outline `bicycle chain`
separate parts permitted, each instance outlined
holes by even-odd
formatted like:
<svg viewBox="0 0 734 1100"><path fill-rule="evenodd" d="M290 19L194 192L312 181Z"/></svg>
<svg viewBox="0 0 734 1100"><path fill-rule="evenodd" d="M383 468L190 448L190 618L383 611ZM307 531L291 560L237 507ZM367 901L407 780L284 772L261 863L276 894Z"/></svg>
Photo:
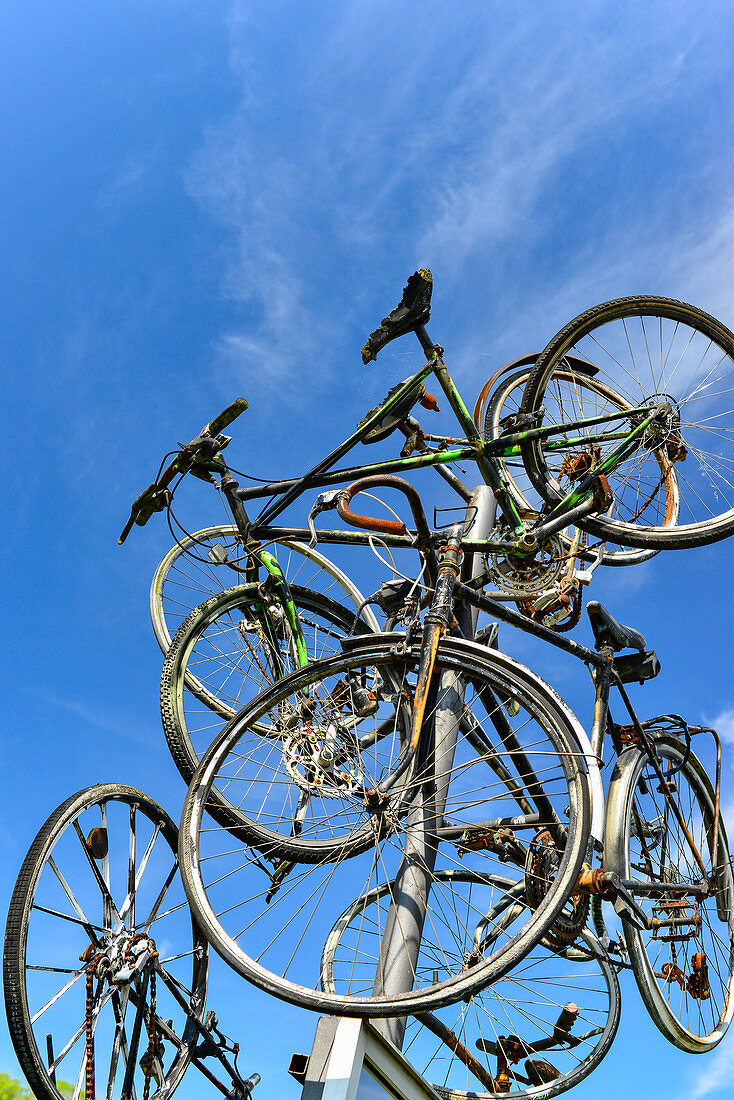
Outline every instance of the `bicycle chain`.
<svg viewBox="0 0 734 1100"><path fill-rule="evenodd" d="M144 1071L144 1087L143 1100L149 1100L151 1077L155 1058L158 1054L158 1034L156 1008L156 970L154 964L150 974L149 984L150 988L150 1004L149 1021L146 1025L149 1039L148 1049L141 1060L141 1064ZM124 956L125 962L129 964L133 962L132 955L132 949L138 942L147 941L149 945L149 961L154 963L159 956L154 940L145 932L140 932L133 935L126 946Z"/></svg>
<svg viewBox="0 0 734 1100"><path fill-rule="evenodd" d="M95 1097L94 992L94 981L102 962L109 970L109 961L105 952L95 952L93 944L89 944L85 950L79 957L82 962L86 963L85 1034L85 1096ZM155 1057L159 1055L159 1041L161 1037L158 1032L156 1009L156 971L154 966L150 975L150 988L151 992L149 1024L145 1024L149 1039L148 1048L142 1060L145 1077L143 1100L149 1100L151 1076ZM126 945L123 957L128 966L133 963L132 948L144 940L150 945L150 961L157 959L159 954L154 941L146 932L139 932L132 936Z"/></svg>
<svg viewBox="0 0 734 1100"><path fill-rule="evenodd" d="M96 976L98 967L103 960L107 961L106 955L102 952L95 953L93 944L89 944L85 950L79 957L81 961L87 963L86 975L85 1030L85 1096L90 1097L95 1097L95 1062L93 1009L94 1011L94 980Z"/></svg>

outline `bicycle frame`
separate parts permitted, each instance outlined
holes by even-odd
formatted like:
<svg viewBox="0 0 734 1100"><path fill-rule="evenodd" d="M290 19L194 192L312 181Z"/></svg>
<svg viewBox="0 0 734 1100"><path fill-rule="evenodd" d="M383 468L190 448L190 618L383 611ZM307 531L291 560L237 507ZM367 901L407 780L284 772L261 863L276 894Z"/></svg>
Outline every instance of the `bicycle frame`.
<svg viewBox="0 0 734 1100"><path fill-rule="evenodd" d="M246 524L249 538L254 541L280 537L310 538L306 529L274 527L272 522L292 503L308 490L342 484L370 475L407 472L430 466L439 468L456 461L475 461L483 480L492 488L515 540L509 546L519 552L530 552L540 541L596 509L594 496L598 478L609 474L637 448L640 438L655 419L657 407L639 407L597 417L574 420L550 427L533 426L523 430L510 432L496 440L483 440L444 362L440 346L432 344L423 326L417 326L416 334L429 359L413 376L404 381L386 401L363 420L356 431L302 477L278 481L243 489L234 483L238 502L276 496L251 522L242 508L241 521ZM529 529L515 507L499 459L516 456L523 441L564 436L580 428L609 425L632 416L642 418L630 431L563 439L549 446L562 451L584 443L619 441L617 446L588 472L581 481L548 515ZM333 466L359 443L363 441L385 416L419 388L432 373L436 377L465 436L465 440L444 439L445 449L359 466L333 470ZM367 537L351 531L324 531L317 536L323 541L366 545ZM508 550L507 540L489 540L482 541L483 550ZM446 478L466 501L469 492L453 474ZM390 544L411 546L411 536L393 536Z"/></svg>

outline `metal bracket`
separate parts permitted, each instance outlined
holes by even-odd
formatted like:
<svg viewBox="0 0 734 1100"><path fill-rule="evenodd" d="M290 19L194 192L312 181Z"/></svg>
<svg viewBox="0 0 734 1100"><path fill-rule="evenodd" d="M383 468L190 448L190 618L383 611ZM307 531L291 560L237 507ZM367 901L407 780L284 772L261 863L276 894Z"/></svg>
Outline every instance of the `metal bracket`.
<svg viewBox="0 0 734 1100"><path fill-rule="evenodd" d="M318 495L308 515L308 526L311 533L311 538L309 542L309 546L312 550L316 545L318 537L314 522L316 517L323 511L336 508L337 501L336 498L341 490L337 489L323 492Z"/></svg>

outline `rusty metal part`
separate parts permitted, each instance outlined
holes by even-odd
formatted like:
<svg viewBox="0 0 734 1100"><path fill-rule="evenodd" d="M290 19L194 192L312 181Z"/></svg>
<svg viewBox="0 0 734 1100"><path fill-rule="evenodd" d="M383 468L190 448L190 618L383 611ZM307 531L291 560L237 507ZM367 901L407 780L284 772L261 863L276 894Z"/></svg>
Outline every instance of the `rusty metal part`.
<svg viewBox="0 0 734 1100"><path fill-rule="evenodd" d="M674 432L666 442L664 446L666 453L671 463L687 460L688 451L683 442L682 438L678 432Z"/></svg>
<svg viewBox="0 0 734 1100"><path fill-rule="evenodd" d="M150 1086L155 1060L158 1054L159 1043L158 1039L157 1018L156 987L156 971L153 967L150 977L150 1007L148 1028L149 1042L148 1048L141 1061L144 1074L144 1087L143 1100L149 1100Z"/></svg>
<svg viewBox="0 0 734 1100"><path fill-rule="evenodd" d="M155 961L159 956L154 940L145 932L138 932L132 936L125 947L124 956L125 963L133 964L133 949L138 943L147 942L149 953L146 965L152 964L149 983L150 993L150 1006L148 1018L145 1022L149 1040L148 1048L140 1062L141 1067L144 1073L144 1089L143 1100L148 1100L150 1091L150 1083L161 1037L158 1032L156 1008L156 974Z"/></svg>
<svg viewBox="0 0 734 1100"><path fill-rule="evenodd" d="M702 922L700 908L697 902L668 897L653 906L651 915L648 920L649 926L653 933L653 938L665 942L687 942L698 935ZM662 931L666 929L671 929L670 933Z"/></svg>
<svg viewBox="0 0 734 1100"><path fill-rule="evenodd" d="M93 945L89 944L79 958L86 964L85 1029L85 1095L89 1097L95 1097L95 1058L94 1035L94 980L97 974L97 970L101 963L106 960L106 955L102 952L96 952Z"/></svg>
<svg viewBox="0 0 734 1100"><path fill-rule="evenodd" d="M108 838L106 828L100 827L96 827L91 829L86 838L86 846L92 856L96 860L103 859L108 853Z"/></svg>
<svg viewBox="0 0 734 1100"><path fill-rule="evenodd" d="M678 984L682 990L686 990L686 979L683 972L675 962L663 964L660 974L656 974L656 976L664 979L667 983L671 984L674 982Z"/></svg>
<svg viewBox="0 0 734 1100"><path fill-rule="evenodd" d="M548 829L539 829L529 846L525 866L526 899L531 909L536 910L546 896L555 877L560 860L560 853ZM554 950L562 950L573 943L586 925L590 908L590 900L587 894L576 892L571 895L566 904L570 904L573 910L569 913L564 909L544 934L543 941Z"/></svg>
<svg viewBox="0 0 734 1100"><path fill-rule="evenodd" d="M400 452L400 458L408 458L416 449L420 452L426 450L426 443L425 436L418 421L414 417L410 416L397 425L397 429L405 435L406 441Z"/></svg>
<svg viewBox="0 0 734 1100"><path fill-rule="evenodd" d="M564 633L572 629L578 624L583 606L583 602L580 585L575 578L564 577L559 585L557 598L547 606L538 607L533 599L518 602L518 609L529 618L552 630L557 633ZM568 617L552 620L559 611L566 611Z"/></svg>
<svg viewBox="0 0 734 1100"><path fill-rule="evenodd" d="M469 852L487 850L497 855L501 863L511 862L524 868L526 857L526 851L522 844L518 841L512 829L504 828L492 829L480 828L478 829L467 829L456 842L457 853L460 857Z"/></svg>
<svg viewBox="0 0 734 1100"><path fill-rule="evenodd" d="M378 709L379 701L375 692L363 686L357 682L346 680L341 678L334 686L329 693L329 700L340 710L346 706L350 714L354 714L360 717L370 716Z"/></svg>
<svg viewBox="0 0 734 1100"><path fill-rule="evenodd" d="M393 475L379 474L357 480L338 493L336 506L339 517L352 526L390 534L407 534L407 526L401 522L358 515L350 511L349 505L353 497L360 492L379 487L392 488L402 492L409 501L415 522L420 542L426 545L430 543L431 534L418 492L408 481Z"/></svg>
<svg viewBox="0 0 734 1100"><path fill-rule="evenodd" d="M574 891L575 894L585 894L596 895L606 899L616 896L616 889L610 881L602 868L586 869L579 875Z"/></svg>
<svg viewBox="0 0 734 1100"><path fill-rule="evenodd" d="M561 467L559 476L565 476L572 481L579 480L588 474L593 467L595 460L594 456L588 452L580 452L575 454L570 453L565 456Z"/></svg>
<svg viewBox="0 0 734 1100"><path fill-rule="evenodd" d="M549 1063L538 1059L528 1059L525 1064L526 1075L533 1086L545 1084L549 1084L561 1077L561 1073L556 1068Z"/></svg>
<svg viewBox="0 0 734 1100"><path fill-rule="evenodd" d="M614 496L607 477L603 474L599 474L596 479L594 485L594 508L599 513L605 512L614 502Z"/></svg>
<svg viewBox="0 0 734 1100"><path fill-rule="evenodd" d="M686 986L687 992L693 997L698 1000L709 1000L711 992L708 975L708 968L706 956L704 952L700 952L693 956L692 963L693 970L687 981Z"/></svg>
<svg viewBox="0 0 734 1100"><path fill-rule="evenodd" d="M634 725L614 725L614 731L615 735L618 739L621 746L625 747L629 745L639 744L641 740Z"/></svg>
<svg viewBox="0 0 734 1100"><path fill-rule="evenodd" d="M670 984L675 983L679 985L682 991L687 993L696 1000L709 1000L711 993L708 972L707 958L704 952L699 952L691 959L692 973L687 977L675 961L663 965L660 972L655 975Z"/></svg>
<svg viewBox="0 0 734 1100"><path fill-rule="evenodd" d="M489 1092L493 1093L497 1091L495 1080L488 1071L457 1037L438 1017L430 1013L417 1013L415 1018L439 1037L444 1044L455 1054L458 1059Z"/></svg>

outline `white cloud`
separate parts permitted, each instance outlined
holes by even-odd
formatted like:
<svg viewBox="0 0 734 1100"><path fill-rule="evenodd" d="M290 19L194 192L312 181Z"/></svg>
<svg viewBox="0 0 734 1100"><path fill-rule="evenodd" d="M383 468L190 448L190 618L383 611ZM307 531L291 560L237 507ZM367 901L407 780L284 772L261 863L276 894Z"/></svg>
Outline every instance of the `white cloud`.
<svg viewBox="0 0 734 1100"><path fill-rule="evenodd" d="M710 723L717 731L723 743L734 744L734 708L728 707L722 710Z"/></svg>
<svg viewBox="0 0 734 1100"><path fill-rule="evenodd" d="M723 1095L725 1088L730 1096L730 1089L734 1084L734 1038L729 1036L716 1051L712 1056L707 1057L702 1071L697 1075L687 1096L687 1100L698 1100L709 1095Z"/></svg>

